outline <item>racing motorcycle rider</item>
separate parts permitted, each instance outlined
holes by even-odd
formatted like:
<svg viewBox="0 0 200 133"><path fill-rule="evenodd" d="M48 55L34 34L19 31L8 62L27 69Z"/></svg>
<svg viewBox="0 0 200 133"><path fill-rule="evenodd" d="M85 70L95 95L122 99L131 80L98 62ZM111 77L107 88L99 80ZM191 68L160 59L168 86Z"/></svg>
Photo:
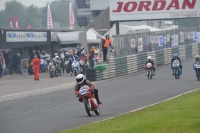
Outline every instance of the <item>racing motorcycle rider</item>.
<svg viewBox="0 0 200 133"><path fill-rule="evenodd" d="M200 56L199 55L195 55L195 59L193 65L193 67L195 71L195 75L196 77L196 70L195 70L194 65L195 64L199 61L200 61L199 58L200 60Z"/></svg>
<svg viewBox="0 0 200 133"><path fill-rule="evenodd" d="M180 66L179 64L181 71L182 74L182 65L181 60L176 52L175 54L174 52L173 57L171 60L171 68L173 72L172 75L174 75L173 66L172 67L174 60L178 59L176 60L179 60Z"/></svg>
<svg viewBox="0 0 200 133"><path fill-rule="evenodd" d="M101 103L99 99L98 90L94 88L93 84L88 80L84 78L83 74L78 74L76 77L76 82L77 82L75 86L75 96L76 94L78 98L79 96L79 101L82 102L84 101L80 98L80 94L79 91L82 85L86 85L90 87L90 91L94 94L95 94L95 98L96 98L98 104L102 104Z"/></svg>
<svg viewBox="0 0 200 133"><path fill-rule="evenodd" d="M146 67L147 63L151 63L152 65L152 67L154 74L155 77L155 65L154 61L153 61L151 56L149 56L148 55L147 60L145 64L145 69L146 71Z"/></svg>

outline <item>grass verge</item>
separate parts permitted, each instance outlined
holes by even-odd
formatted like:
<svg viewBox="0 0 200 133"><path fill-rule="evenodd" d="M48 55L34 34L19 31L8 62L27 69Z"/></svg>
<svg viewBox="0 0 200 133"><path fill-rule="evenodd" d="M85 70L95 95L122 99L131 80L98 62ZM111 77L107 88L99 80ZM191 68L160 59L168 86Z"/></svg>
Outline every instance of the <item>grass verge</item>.
<svg viewBox="0 0 200 133"><path fill-rule="evenodd" d="M167 101L161 103L141 110L123 115L115 117L115 118L93 124L87 125L83 127L67 131L61 132L62 133L200 133L200 90L195 91L181 96L171 100Z"/></svg>

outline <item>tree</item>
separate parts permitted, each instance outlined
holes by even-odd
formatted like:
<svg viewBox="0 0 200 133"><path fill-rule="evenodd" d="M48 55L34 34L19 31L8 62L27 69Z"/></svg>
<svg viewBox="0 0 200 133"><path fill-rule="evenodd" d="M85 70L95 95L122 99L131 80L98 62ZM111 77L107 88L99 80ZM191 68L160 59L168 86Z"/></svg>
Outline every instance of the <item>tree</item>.
<svg viewBox="0 0 200 133"><path fill-rule="evenodd" d="M51 3L51 10L53 22L60 22L60 26L63 27L69 26L69 1L65 0L58 0L60 1L55 1Z"/></svg>
<svg viewBox="0 0 200 133"><path fill-rule="evenodd" d="M26 9L26 18L25 16L26 20L25 18L26 27L28 24L31 24L32 28L42 28L43 27L42 23L41 12L36 6L32 5L30 6Z"/></svg>
<svg viewBox="0 0 200 133"><path fill-rule="evenodd" d="M13 1L8 1L5 3L5 7L6 19L8 22L9 24L9 18L12 17L13 19L14 20L17 16L19 20L19 27L25 27L25 18L26 14L25 16L26 13L25 6L21 4L22 3L15 1L17 0L11 0Z"/></svg>

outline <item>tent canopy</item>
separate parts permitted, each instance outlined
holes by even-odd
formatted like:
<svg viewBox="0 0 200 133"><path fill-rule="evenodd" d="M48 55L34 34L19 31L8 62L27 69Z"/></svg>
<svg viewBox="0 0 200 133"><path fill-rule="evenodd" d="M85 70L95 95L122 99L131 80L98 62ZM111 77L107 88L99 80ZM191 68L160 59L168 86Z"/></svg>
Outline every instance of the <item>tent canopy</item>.
<svg viewBox="0 0 200 133"><path fill-rule="evenodd" d="M90 43L101 43L101 35L96 32L93 28L91 28L86 32L87 38L87 42Z"/></svg>
<svg viewBox="0 0 200 133"><path fill-rule="evenodd" d="M57 36L59 45L60 44L75 44L80 43L80 39L79 35L80 37L80 32L69 32L67 33L58 33Z"/></svg>

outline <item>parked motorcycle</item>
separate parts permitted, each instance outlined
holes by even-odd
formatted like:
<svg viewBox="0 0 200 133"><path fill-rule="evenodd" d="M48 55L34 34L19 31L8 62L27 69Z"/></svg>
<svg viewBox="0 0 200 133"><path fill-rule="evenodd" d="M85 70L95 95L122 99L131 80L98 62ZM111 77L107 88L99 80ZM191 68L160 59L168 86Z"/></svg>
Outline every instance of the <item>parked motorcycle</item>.
<svg viewBox="0 0 200 133"><path fill-rule="evenodd" d="M174 60L172 65L175 78L175 79L179 79L181 69L180 71L180 64L179 60L175 59L177 60Z"/></svg>
<svg viewBox="0 0 200 133"><path fill-rule="evenodd" d="M41 73L42 73L46 72L47 66L47 61L45 59L41 59L40 68Z"/></svg>
<svg viewBox="0 0 200 133"><path fill-rule="evenodd" d="M72 68L74 76L77 76L80 70L80 66L78 61L74 60L72 64Z"/></svg>
<svg viewBox="0 0 200 133"><path fill-rule="evenodd" d="M69 60L66 60L64 63L64 67L66 71L66 73L70 73L70 69L71 65L69 64Z"/></svg>
<svg viewBox="0 0 200 133"><path fill-rule="evenodd" d="M152 79L152 78L154 74L153 70L153 66L152 63L147 63L146 67L147 73L147 75L148 79Z"/></svg>
<svg viewBox="0 0 200 133"><path fill-rule="evenodd" d="M51 61L49 64L49 70L50 78L54 77L55 75L55 67L53 63Z"/></svg>
<svg viewBox="0 0 200 133"><path fill-rule="evenodd" d="M198 61L198 63L197 61L195 65L194 63L195 73L196 71L196 75L198 82L200 79L200 61Z"/></svg>
<svg viewBox="0 0 200 133"><path fill-rule="evenodd" d="M85 74L85 61L84 60L80 60L79 62L80 66L80 72L81 74Z"/></svg>
<svg viewBox="0 0 200 133"><path fill-rule="evenodd" d="M81 96L80 98L82 99L85 107L85 109L89 117L90 115L90 118L93 114L93 110L97 116L98 115L100 114L100 109L96 99L95 100L95 95L89 90L90 88L89 86L85 85L81 87L79 91Z"/></svg>

